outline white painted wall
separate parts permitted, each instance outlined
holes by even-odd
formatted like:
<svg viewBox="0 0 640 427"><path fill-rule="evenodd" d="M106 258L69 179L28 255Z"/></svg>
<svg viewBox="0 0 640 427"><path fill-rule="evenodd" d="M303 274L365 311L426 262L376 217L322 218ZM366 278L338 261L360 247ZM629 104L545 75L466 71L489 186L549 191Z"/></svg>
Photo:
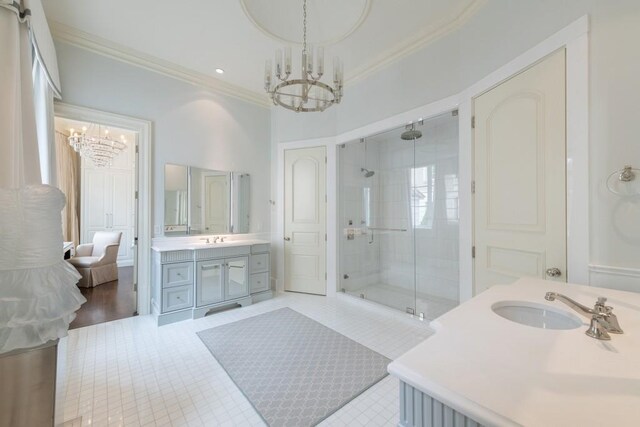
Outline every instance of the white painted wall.
<svg viewBox="0 0 640 427"><path fill-rule="evenodd" d="M366 78L348 85L341 105L334 107L336 135L343 133L458 93L587 13L590 18L589 85L590 95L589 155L590 217L590 259L593 266L592 283L600 285L609 280L610 286L640 290L640 204L637 199L623 199L608 192L605 186L606 176L626 164L640 165L640 145L637 141L637 122L640 112L636 98L640 91L640 56L637 46L640 35L640 3L636 0L538 0L534 1L488 0L487 4L462 28L437 40L428 46ZM309 115L302 126L296 115L281 114L277 116L276 137L279 142L327 136L331 125L328 116ZM622 274L608 274L610 268L626 268Z"/></svg>
<svg viewBox="0 0 640 427"><path fill-rule="evenodd" d="M154 229L161 228L164 222L163 189L165 163L186 164L207 169L240 171L251 174L251 233L270 232L270 209L268 201L270 197L270 110L232 98L210 92L204 89L62 43L57 43L56 48L63 88L63 101L67 103L149 120L153 122L153 219Z"/></svg>

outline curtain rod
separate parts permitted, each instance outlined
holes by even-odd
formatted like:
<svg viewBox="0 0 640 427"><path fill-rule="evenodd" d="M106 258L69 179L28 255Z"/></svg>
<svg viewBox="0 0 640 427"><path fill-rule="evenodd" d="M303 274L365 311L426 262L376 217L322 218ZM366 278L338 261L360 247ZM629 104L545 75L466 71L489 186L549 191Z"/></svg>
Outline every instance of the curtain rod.
<svg viewBox="0 0 640 427"><path fill-rule="evenodd" d="M21 4L17 1L13 0L0 0L0 6L14 12L17 16L20 23L25 23L31 15L30 9L23 9Z"/></svg>

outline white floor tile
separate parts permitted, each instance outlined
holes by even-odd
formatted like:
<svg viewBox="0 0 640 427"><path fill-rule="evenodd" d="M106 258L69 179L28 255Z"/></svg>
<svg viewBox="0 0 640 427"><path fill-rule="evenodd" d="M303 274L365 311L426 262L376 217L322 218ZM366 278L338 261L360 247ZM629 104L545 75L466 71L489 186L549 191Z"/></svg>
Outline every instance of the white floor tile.
<svg viewBox="0 0 640 427"><path fill-rule="evenodd" d="M201 319L184 321L161 327L156 327L152 316L140 316L72 330L62 343L60 357L64 357L64 377L58 382L65 387L57 392L66 421L82 416L82 426L263 426L262 419L200 340L196 332L284 307L289 307L392 359L397 357L432 334L426 324L356 300L286 293L253 305L211 315ZM322 422L321 426L394 426L398 419L398 381L392 377L386 377Z"/></svg>

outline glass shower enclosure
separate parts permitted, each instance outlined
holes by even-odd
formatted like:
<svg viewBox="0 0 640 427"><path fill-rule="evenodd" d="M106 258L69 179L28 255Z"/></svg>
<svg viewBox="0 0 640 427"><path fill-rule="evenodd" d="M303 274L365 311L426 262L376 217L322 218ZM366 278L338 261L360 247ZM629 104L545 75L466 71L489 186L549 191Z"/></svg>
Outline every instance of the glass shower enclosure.
<svg viewBox="0 0 640 427"><path fill-rule="evenodd" d="M339 205L338 210L339 290L347 294L379 303L428 319L434 319L459 304L458 247L459 215L458 210L458 117L455 111L379 134L346 143L338 147L338 183Z"/></svg>

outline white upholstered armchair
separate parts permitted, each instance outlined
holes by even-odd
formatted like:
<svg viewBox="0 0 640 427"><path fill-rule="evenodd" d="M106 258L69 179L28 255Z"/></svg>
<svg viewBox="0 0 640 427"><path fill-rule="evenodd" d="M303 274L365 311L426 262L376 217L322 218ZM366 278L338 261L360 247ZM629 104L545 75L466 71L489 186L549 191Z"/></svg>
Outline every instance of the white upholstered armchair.
<svg viewBox="0 0 640 427"><path fill-rule="evenodd" d="M78 282L78 286L83 287L93 287L103 283L118 280L117 256L122 232L112 232L100 231L95 233L92 244L82 244L77 246L75 256L68 261L79 271L83 278Z"/></svg>

